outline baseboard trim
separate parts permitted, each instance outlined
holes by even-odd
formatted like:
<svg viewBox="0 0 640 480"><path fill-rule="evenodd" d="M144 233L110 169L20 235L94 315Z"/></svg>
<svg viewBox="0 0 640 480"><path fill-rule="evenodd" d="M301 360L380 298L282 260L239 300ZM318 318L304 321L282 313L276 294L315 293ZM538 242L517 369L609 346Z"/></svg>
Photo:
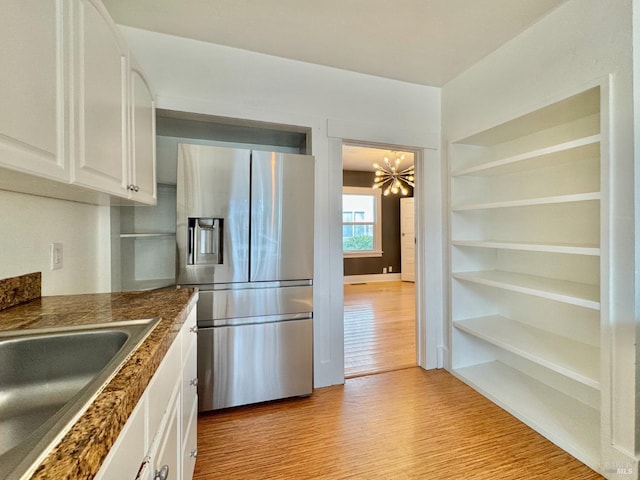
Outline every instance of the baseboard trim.
<svg viewBox="0 0 640 480"><path fill-rule="evenodd" d="M391 274L380 274L358 275L354 275L344 276L344 284L367 283L382 282L401 281L401 273L393 273Z"/></svg>

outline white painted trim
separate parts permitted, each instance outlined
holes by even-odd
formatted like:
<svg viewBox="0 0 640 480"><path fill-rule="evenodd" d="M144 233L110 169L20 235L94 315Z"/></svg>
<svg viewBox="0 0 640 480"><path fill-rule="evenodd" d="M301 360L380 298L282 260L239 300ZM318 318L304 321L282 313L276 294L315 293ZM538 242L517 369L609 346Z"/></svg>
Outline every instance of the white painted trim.
<svg viewBox="0 0 640 480"><path fill-rule="evenodd" d="M424 148L439 149L440 137L439 133L433 132L426 132L420 128L405 125L401 132L397 130L390 130L388 123L382 124L357 122L341 119L329 118L327 121L327 136L336 138L357 140L362 143L379 145L388 144L398 146L405 145Z"/></svg>
<svg viewBox="0 0 640 480"><path fill-rule="evenodd" d="M416 343L418 365L426 369L443 368L443 362L438 350L442 347L445 321L444 311L445 307L444 268L444 232L443 223L444 201L442 180L444 173L439 150L425 149L420 150L416 160L416 188L414 192L416 215L416 283L418 287L416 298L417 339Z"/></svg>
<svg viewBox="0 0 640 480"><path fill-rule="evenodd" d="M444 259L443 219L444 205L443 189L441 182L446 174L441 165L440 151L435 148L426 148L394 143L387 144L369 141L356 138L334 139L329 135L330 144L335 141L342 143L400 149L415 152L416 189L414 191L416 217L416 361L419 366L426 369L442 368L444 362L440 350L444 342L443 336L444 322ZM337 151L330 149L331 153L337 156ZM340 307L344 309L343 298Z"/></svg>
<svg viewBox="0 0 640 480"><path fill-rule="evenodd" d="M342 253L342 145L341 139L328 138L328 181L326 194L328 199L328 224L329 248L324 257L320 257L319 261L329 266L328 271L329 304L325 307L325 311L329 316L322 320L327 324L330 331L328 346L332 349L320 359L320 363L325 362L330 363L331 384L339 384L344 383L344 288L343 284L344 264Z"/></svg>
<svg viewBox="0 0 640 480"><path fill-rule="evenodd" d="M401 273L393 273L391 274L379 274L357 275L350 275L344 276L344 284L369 283L382 282L401 281Z"/></svg>

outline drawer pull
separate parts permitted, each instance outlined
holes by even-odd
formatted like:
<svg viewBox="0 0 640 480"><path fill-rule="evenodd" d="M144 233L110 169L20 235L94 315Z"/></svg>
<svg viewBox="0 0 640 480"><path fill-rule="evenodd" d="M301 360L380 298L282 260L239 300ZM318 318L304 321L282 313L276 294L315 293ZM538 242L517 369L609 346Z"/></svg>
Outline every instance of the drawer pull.
<svg viewBox="0 0 640 480"><path fill-rule="evenodd" d="M190 455L191 458L197 458L198 451L196 450L198 449L193 449L195 450L191 450Z"/></svg>
<svg viewBox="0 0 640 480"><path fill-rule="evenodd" d="M166 480L168 479L169 471L169 466L165 464L166 465L162 466L160 470L155 470L154 480Z"/></svg>
<svg viewBox="0 0 640 480"><path fill-rule="evenodd" d="M197 378L193 378L190 382L190 385L196 387L197 387L198 383L198 379Z"/></svg>

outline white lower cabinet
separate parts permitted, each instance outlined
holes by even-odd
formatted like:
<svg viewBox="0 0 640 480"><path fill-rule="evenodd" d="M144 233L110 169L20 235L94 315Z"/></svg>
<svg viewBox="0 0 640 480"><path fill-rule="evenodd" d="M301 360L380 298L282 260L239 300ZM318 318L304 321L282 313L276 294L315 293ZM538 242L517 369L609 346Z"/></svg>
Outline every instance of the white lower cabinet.
<svg viewBox="0 0 640 480"><path fill-rule="evenodd" d="M182 405L182 416L181 420L182 430L182 479L190 479L193 475L197 453L197 415L198 409L197 386L197 339L195 322L188 327L188 331L183 336L183 378L181 395Z"/></svg>
<svg viewBox="0 0 640 480"><path fill-rule="evenodd" d="M192 480L197 450L196 339L196 309L194 308L157 370L139 402L133 411L95 478L97 480Z"/></svg>

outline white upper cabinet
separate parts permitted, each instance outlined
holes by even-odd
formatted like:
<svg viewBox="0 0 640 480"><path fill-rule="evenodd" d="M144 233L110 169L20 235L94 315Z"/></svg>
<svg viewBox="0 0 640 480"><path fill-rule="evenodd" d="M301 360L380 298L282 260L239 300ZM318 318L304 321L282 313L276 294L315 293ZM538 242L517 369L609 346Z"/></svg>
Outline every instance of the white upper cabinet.
<svg viewBox="0 0 640 480"><path fill-rule="evenodd" d="M130 73L131 156L129 164L129 187L132 196L136 201L155 204L157 200L156 185L155 118L155 104L151 90L143 74L136 66L132 66Z"/></svg>
<svg viewBox="0 0 640 480"><path fill-rule="evenodd" d="M155 169L155 108L151 91L140 70L130 68L129 51L117 27L99 0L5 0L0 17L0 57L4 71L0 78L0 168L5 168L0 180L2 188L58 198L99 203L109 202L109 196L133 203L156 204Z"/></svg>
<svg viewBox="0 0 640 480"><path fill-rule="evenodd" d="M127 140L127 97L128 51L111 20L101 4L90 0L77 0L74 4L76 8L75 29L75 76L77 88L75 95L75 112L77 131L75 149L75 163L73 171L73 183L120 196L128 195L127 186L128 147Z"/></svg>
<svg viewBox="0 0 640 480"><path fill-rule="evenodd" d="M0 76L0 165L19 171L52 179L65 180L69 178L64 141L65 137L65 115L66 101L64 59L66 29L64 23L63 1L5 0L2 5L2 13L0 17L0 57L3 72Z"/></svg>

